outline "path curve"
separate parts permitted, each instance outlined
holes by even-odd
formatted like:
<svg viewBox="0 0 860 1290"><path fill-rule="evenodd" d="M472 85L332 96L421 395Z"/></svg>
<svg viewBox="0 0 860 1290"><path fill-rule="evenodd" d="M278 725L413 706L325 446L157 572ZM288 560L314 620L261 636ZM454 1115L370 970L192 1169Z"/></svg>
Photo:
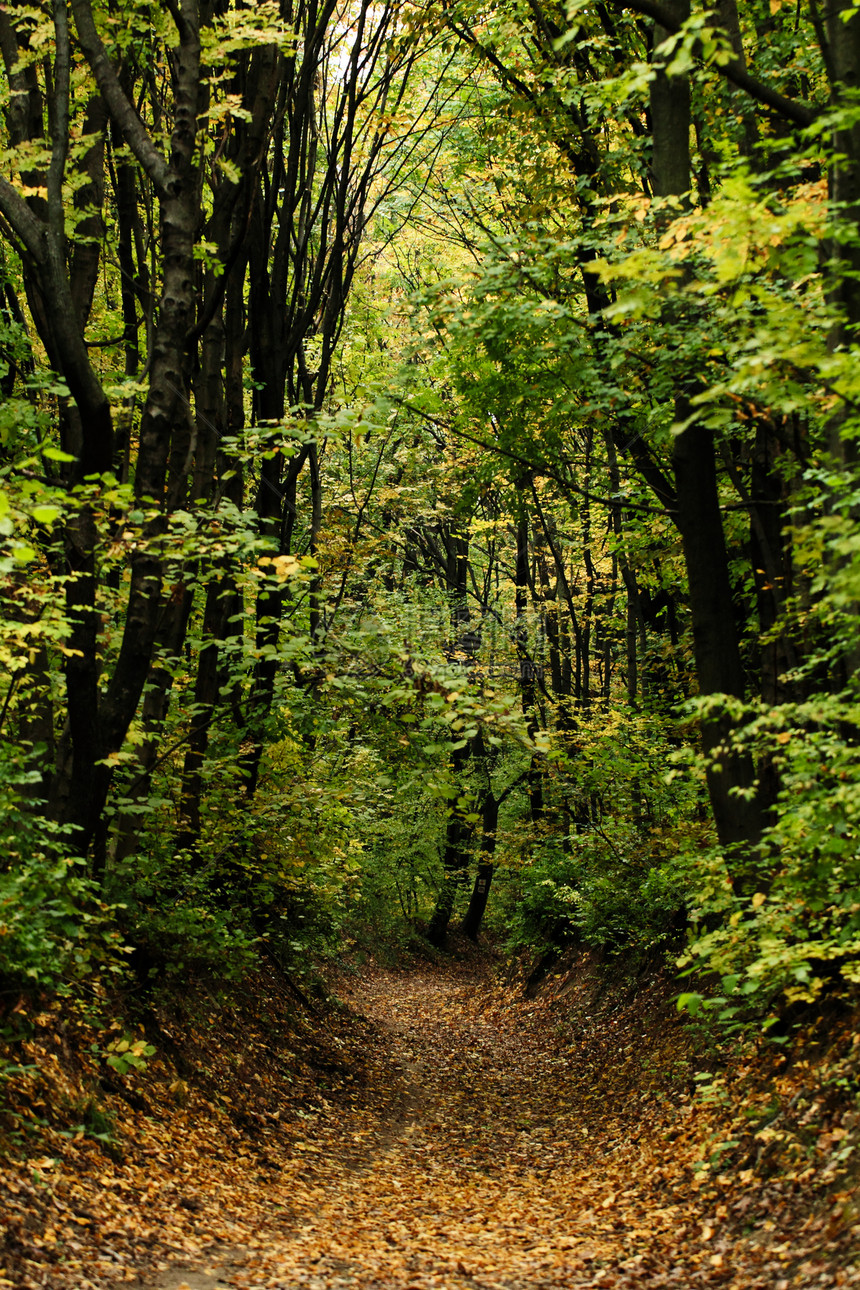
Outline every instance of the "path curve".
<svg viewBox="0 0 860 1290"><path fill-rule="evenodd" d="M369 1020L380 1042L368 1083L347 1111L308 1125L307 1139L295 1145L306 1164L271 1187L271 1215L253 1242L213 1263L205 1272L178 1269L138 1290L434 1290L685 1290L702 1285L786 1290L812 1283L783 1275L788 1259L767 1233L746 1233L727 1221L727 1209L699 1196L690 1166L687 1130L695 1113L690 1095L666 1079L666 1054L649 1053L647 1036L628 1027L614 1036L610 1019L580 1031L557 1005L518 999L493 984L486 965L477 959L464 969L370 970L342 985L348 1006Z"/></svg>

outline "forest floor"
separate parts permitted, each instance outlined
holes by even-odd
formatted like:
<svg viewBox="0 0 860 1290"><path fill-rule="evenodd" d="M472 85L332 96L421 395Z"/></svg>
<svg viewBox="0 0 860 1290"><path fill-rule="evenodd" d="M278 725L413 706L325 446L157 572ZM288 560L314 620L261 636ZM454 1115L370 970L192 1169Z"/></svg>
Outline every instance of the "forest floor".
<svg viewBox="0 0 860 1290"><path fill-rule="evenodd" d="M340 1007L296 1012L272 977L264 1020L217 1008L143 1073L100 1080L97 1105L79 1101L93 1070L81 1040L44 1014L26 1056L38 1056L42 1122L35 1139L8 1133L0 1189L5 1245L0 1245L0 1287L10 1288L189 1290L561 1290L724 1286L738 1289L859 1286L860 1203L851 1162L858 1129L855 1095L843 1086L858 1054L849 1023L817 1049L720 1073L703 1039L680 1021L659 978L607 992L581 963L555 978L534 999L499 982L488 959L473 954L464 961L418 963L398 972L371 965L334 983ZM51 1109L62 1103L84 1121L71 1131ZM172 1043L165 1019L152 1016L166 1043Z"/></svg>

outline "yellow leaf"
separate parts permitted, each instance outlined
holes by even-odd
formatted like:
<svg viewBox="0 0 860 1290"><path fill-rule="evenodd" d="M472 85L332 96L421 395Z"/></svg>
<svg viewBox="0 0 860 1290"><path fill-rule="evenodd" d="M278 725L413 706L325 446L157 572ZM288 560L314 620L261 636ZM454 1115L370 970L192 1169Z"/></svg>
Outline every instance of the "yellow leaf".
<svg viewBox="0 0 860 1290"><path fill-rule="evenodd" d="M295 556L289 555L283 555L272 558L272 563L274 570L279 581L283 581L290 577L294 576L301 568L300 561Z"/></svg>

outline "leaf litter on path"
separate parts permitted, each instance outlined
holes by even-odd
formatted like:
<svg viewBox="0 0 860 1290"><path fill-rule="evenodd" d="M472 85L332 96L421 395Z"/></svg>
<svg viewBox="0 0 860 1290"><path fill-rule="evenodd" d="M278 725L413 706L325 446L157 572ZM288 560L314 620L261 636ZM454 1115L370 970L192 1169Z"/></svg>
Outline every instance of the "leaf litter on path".
<svg viewBox="0 0 860 1290"><path fill-rule="evenodd" d="M803 1212L808 1232L798 1232L797 1190L749 1173L747 1179L695 1170L709 1134L717 1132L720 1112L701 1107L688 1093L689 1039L679 1022L650 1029L641 1008L592 1015L552 996L526 1000L494 982L483 964L474 961L463 969L425 966L407 973L371 968L338 984L351 1011L328 1036L329 1058L315 1057L318 1093L249 1139L240 1132L219 1141L217 1124L205 1116L172 1141L154 1125L139 1125L135 1162L105 1170L98 1254L78 1260L79 1280L74 1281L75 1243L54 1233L68 1248L47 1279L25 1283L63 1288L135 1286L139 1290L327 1290L629 1290L722 1286L738 1289L860 1285L844 1222L828 1235L815 1211ZM113 1238L120 1255L126 1249L117 1228L123 1221L139 1229L132 1259L105 1260L102 1247ZM156 1267L140 1280L137 1270L149 1260Z"/></svg>

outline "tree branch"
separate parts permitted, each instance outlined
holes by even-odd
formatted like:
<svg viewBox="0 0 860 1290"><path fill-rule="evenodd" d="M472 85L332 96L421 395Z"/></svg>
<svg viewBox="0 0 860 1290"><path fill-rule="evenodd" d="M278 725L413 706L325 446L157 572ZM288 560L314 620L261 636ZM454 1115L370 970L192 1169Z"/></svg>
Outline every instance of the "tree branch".
<svg viewBox="0 0 860 1290"><path fill-rule="evenodd" d="M46 249L44 238L45 226L30 209L16 187L0 175L0 213L6 220L14 233L32 257L36 264L44 265Z"/></svg>
<svg viewBox="0 0 860 1290"><path fill-rule="evenodd" d="M89 0L71 0L79 40L112 118L138 161L161 195L165 192L168 180L168 163L156 147L141 118L123 90L115 69L98 35Z"/></svg>
<svg viewBox="0 0 860 1290"><path fill-rule="evenodd" d="M801 126L810 126L816 118L818 112L808 104L788 98L751 75L740 60L734 59L724 64L712 64L714 69L757 101L770 108L779 115ZM638 14L654 19L659 25L672 34L679 34L683 25L673 15L672 11L659 0L620 0L620 7L627 8Z"/></svg>
<svg viewBox="0 0 860 1290"><path fill-rule="evenodd" d="M54 63L54 99L51 120L52 151L47 181L48 220L51 232L60 249L64 242L65 216L63 206L63 184L69 137L70 53L67 0L54 0L54 18L56 49Z"/></svg>
<svg viewBox="0 0 860 1290"><path fill-rule="evenodd" d="M529 458L502 446L485 440L451 424L445 423L446 427L454 436L464 439L490 453L502 456L544 477L554 480L564 491L579 495L609 508L620 505L629 510L672 517L672 508L668 506L652 506L632 501L625 496L608 498L578 485L561 475L546 461ZM391 400L437 426L443 424L406 399L401 399L394 396Z"/></svg>

